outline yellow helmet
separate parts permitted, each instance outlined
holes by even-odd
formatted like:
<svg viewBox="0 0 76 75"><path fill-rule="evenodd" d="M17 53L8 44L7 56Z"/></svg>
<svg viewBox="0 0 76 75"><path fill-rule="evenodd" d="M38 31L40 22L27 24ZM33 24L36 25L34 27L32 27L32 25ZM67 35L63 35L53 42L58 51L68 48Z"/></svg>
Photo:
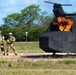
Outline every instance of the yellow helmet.
<svg viewBox="0 0 76 75"><path fill-rule="evenodd" d="M13 35L10 31L9 35Z"/></svg>

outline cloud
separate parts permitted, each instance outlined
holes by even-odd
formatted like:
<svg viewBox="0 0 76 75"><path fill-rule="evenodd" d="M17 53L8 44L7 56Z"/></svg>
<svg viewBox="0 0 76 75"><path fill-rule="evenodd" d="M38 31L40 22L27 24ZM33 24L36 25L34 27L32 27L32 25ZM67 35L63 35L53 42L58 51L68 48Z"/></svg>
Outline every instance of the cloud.
<svg viewBox="0 0 76 75"><path fill-rule="evenodd" d="M19 9L19 10L32 4L40 5L42 2L45 3L41 0L2 0L0 3L0 12L3 12L8 13L12 11L13 10L15 11ZM6 1L6 2L5 3L5 1ZM14 10L14 9L15 9L16 10Z"/></svg>
<svg viewBox="0 0 76 75"><path fill-rule="evenodd" d="M17 0L9 0L7 4L7 6L15 6L17 4L16 1Z"/></svg>
<svg viewBox="0 0 76 75"><path fill-rule="evenodd" d="M0 1L0 6L4 8L11 7L15 6L16 4L16 0L6 0L6 3L5 1L4 3L5 0L2 1L4 2L1 2Z"/></svg>
<svg viewBox="0 0 76 75"><path fill-rule="evenodd" d="M53 6L52 4L48 4L43 2L46 0L2 0L0 2L0 22L1 24L1 20L4 16L5 18L7 14L9 14L19 12L26 7L32 4L40 5L40 8L44 11L46 11L50 14L52 12ZM76 10L75 6L76 8L75 2L76 4L76 0L47 0L45 1L58 2L56 3L67 4L72 4L72 6L70 7L63 7L66 12L75 12ZM49 10L50 10L50 11L49 12Z"/></svg>
<svg viewBox="0 0 76 75"><path fill-rule="evenodd" d="M24 3L28 5L34 3L32 4L37 3L38 0L23 0L23 2L26 2Z"/></svg>
<svg viewBox="0 0 76 75"><path fill-rule="evenodd" d="M22 0L6 0L6 3L5 1L4 3L5 0L2 0L4 1L0 2L0 14L3 13L9 14L15 12L19 12L22 7L23 7L23 3Z"/></svg>
<svg viewBox="0 0 76 75"><path fill-rule="evenodd" d="M45 0L23 0L23 2L27 5L34 4L38 5L43 4Z"/></svg>
<svg viewBox="0 0 76 75"><path fill-rule="evenodd" d="M30 0L24 0L22 1L26 4L30 4Z"/></svg>

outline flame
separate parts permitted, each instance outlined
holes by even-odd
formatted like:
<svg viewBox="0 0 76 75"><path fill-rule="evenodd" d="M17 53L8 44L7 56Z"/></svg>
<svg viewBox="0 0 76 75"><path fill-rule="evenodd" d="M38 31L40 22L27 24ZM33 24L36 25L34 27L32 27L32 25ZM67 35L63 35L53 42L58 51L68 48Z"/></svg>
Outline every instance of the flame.
<svg viewBox="0 0 76 75"><path fill-rule="evenodd" d="M73 21L71 19L63 17L58 17L57 20L59 22L53 22L52 21L53 25L59 25L59 30L62 31L70 31L71 28L73 24Z"/></svg>

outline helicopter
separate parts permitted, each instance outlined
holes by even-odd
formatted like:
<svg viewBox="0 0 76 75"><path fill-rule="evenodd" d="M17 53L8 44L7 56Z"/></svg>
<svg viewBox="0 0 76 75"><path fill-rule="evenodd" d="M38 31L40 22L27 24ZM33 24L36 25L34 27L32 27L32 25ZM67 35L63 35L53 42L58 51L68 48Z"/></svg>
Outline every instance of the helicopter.
<svg viewBox="0 0 76 75"><path fill-rule="evenodd" d="M53 12L55 16L53 20L51 22L47 30L43 33L41 35L39 39L39 46L43 51L48 52L52 52L54 56L56 54L54 53L60 52L60 53L64 52L65 53L70 53L68 52L72 53L76 53L76 17L75 19L76 14L69 14L71 13L67 14L65 13L62 6L72 6L72 4L60 4L47 1L43 1L47 3L53 4Z"/></svg>

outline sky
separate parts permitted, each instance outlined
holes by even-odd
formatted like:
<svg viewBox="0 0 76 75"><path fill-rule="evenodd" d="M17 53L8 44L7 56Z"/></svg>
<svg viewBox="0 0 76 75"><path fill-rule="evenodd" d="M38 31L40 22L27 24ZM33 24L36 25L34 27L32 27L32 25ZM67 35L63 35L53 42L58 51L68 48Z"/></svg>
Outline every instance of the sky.
<svg viewBox="0 0 76 75"><path fill-rule="evenodd" d="M44 3L44 1L50 1L55 3L68 4L72 4L72 6L66 6L68 7L64 6L63 8L65 12L70 13L76 12L76 7L75 3L76 5L76 0L1 0L0 3L0 25L3 24L3 20L2 19L8 15L13 13L17 13L18 12L19 14L20 11L28 6L33 4L40 5L40 9L41 7L42 11L46 11L47 13L51 15L52 13L53 5L52 4Z"/></svg>

